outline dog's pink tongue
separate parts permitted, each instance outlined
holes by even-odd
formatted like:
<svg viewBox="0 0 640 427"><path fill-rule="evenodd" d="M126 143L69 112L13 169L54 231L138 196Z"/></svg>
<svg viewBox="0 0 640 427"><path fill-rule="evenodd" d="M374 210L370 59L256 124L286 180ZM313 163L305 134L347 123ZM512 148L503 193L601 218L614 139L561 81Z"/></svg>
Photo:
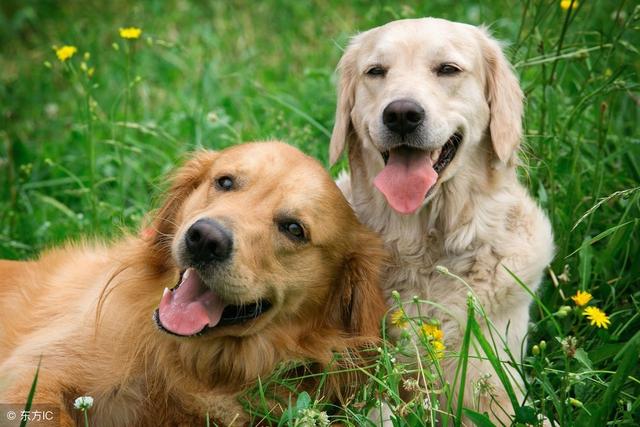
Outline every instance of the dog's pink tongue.
<svg viewBox="0 0 640 427"><path fill-rule="evenodd" d="M219 322L225 306L217 294L204 285L196 272L189 268L184 274L180 284L173 292L166 289L159 305L159 319L163 327L172 333L186 336L198 333L206 326L216 326Z"/></svg>
<svg viewBox="0 0 640 427"><path fill-rule="evenodd" d="M373 183L378 190L382 192L390 206L400 214L410 214L416 211L421 205L428 191L435 183L438 177L437 173L433 168L432 161L427 151L406 147L402 147L390 150L388 162L385 167L375 178Z"/></svg>

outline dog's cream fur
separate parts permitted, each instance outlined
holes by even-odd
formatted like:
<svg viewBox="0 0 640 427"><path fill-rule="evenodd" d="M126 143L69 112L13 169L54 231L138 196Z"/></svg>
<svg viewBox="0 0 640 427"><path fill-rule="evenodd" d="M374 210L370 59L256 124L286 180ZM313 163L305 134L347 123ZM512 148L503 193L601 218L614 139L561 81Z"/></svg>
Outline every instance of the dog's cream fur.
<svg viewBox="0 0 640 427"><path fill-rule="evenodd" d="M393 290L399 291L405 301L415 296L443 305L447 313L423 305L421 313L441 319L448 349L457 351L461 342L466 317L468 289L460 282L436 271L435 266L444 266L468 283L514 356L519 361L527 332L531 298L505 269L512 270L534 293L541 280L543 270L551 260L554 250L551 226L546 216L531 198L516 177L517 152L522 132L523 96L517 80L498 44L485 29L440 19L427 18L392 22L354 37L339 63L340 82L336 120L330 147L331 162L335 162L346 147L349 153L350 177L342 176L339 185L363 222L381 233L394 258L384 286L388 298ZM382 111L390 102L401 98L411 98L423 107L426 113L423 142L430 147L441 146L456 131L462 132L464 138L453 161L445 169L419 210L410 215L399 215L371 183L384 166L382 155L384 134ZM490 374L496 392L491 396L479 396L479 409L490 413L493 419L506 421L512 406L488 361L475 360L470 363L464 403L468 407L477 405L472 386L485 374ZM454 76L439 76L435 71L441 63L454 63L463 70ZM448 380L453 382L456 360L448 358L442 363ZM373 78L365 72L375 64L388 70L384 77ZM410 315L417 315L414 304L404 306Z"/></svg>

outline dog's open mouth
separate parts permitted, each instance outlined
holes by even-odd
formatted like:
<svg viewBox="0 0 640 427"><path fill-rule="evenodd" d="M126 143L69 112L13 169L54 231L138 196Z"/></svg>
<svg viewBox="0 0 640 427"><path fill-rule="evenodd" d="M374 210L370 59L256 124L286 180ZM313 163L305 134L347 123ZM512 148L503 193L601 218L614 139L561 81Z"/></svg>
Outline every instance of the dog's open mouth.
<svg viewBox="0 0 640 427"><path fill-rule="evenodd" d="M392 208L402 214L411 214L418 209L433 187L439 176L453 160L463 138L461 133L455 132L441 148L429 151L404 145L399 146L381 154L385 163L385 168L374 178L374 185L381 191Z"/></svg>
<svg viewBox="0 0 640 427"><path fill-rule="evenodd" d="M154 313L154 320L160 329L178 336L188 336L199 335L214 328L243 323L255 319L270 308L271 304L266 300L259 300L252 303L241 305L233 305L225 304L217 294L203 283L196 271L190 268L183 272L177 285L171 290L165 289L158 308Z"/></svg>

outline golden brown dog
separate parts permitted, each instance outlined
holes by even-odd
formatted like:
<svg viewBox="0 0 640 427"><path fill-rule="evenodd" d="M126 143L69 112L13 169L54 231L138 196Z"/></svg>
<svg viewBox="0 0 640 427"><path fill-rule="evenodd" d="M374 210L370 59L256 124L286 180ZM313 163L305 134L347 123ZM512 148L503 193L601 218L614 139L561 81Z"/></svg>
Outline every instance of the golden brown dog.
<svg viewBox="0 0 640 427"><path fill-rule="evenodd" d="M268 376L280 361L310 360L321 367L329 366L335 353L353 353L376 340L384 305L378 286L379 267L384 255L380 240L359 223L333 181L317 162L286 144L272 142L241 145L219 152L199 152L177 171L162 207L153 217L151 238L127 237L112 245L76 244L49 251L34 262L0 261L0 379L0 402L24 405L41 356L40 376L34 402L60 408L62 425L71 425L79 415L73 408L74 397L92 395L96 401L89 413L95 425L200 425L206 413L219 424L250 422L235 398L260 377ZM328 382L325 396L330 400L352 387L343 376Z"/></svg>

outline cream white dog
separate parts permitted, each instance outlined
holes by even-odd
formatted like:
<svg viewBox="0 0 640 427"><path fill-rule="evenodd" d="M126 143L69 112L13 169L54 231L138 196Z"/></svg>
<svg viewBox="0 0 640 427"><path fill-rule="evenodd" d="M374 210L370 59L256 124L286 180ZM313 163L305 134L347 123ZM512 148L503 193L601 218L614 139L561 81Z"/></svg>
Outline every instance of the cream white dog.
<svg viewBox="0 0 640 427"><path fill-rule="evenodd" d="M339 185L364 223L381 233L394 258L384 287L389 300L392 290L398 290L405 301L415 295L445 307L447 312L423 306L420 314L441 319L447 348L455 352L460 347L465 325L468 289L464 283L436 270L440 265L466 281L496 328L492 333L502 339L516 360L520 359L527 331L531 298L509 273L508 268L534 292L539 285L544 269L552 259L554 251L552 229L547 218L518 181L516 173L517 153L522 134L523 95L517 79L497 42L483 28L432 18L395 21L354 36L338 66L340 77L336 118L330 149L330 161L334 164L347 147L351 174L339 179ZM474 359L469 365L464 405L488 412L493 420L508 423L514 409L488 360ZM445 358L443 368L448 381L453 382L457 359ZM489 393L473 394L477 381L490 382ZM505 347L498 338L499 354L503 360L508 359ZM404 306L410 315L417 315L415 304ZM521 388L517 377L513 388Z"/></svg>

